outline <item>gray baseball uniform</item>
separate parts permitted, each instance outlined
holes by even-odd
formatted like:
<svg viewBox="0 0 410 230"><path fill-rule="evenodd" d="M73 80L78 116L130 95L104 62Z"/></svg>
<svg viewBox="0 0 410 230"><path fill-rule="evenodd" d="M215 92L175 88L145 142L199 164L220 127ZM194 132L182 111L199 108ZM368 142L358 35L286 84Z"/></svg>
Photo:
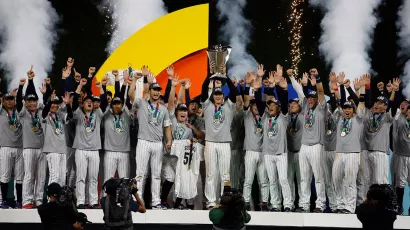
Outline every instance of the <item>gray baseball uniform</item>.
<svg viewBox="0 0 410 230"><path fill-rule="evenodd" d="M398 175L396 176L397 182L397 187L404 188L406 184L410 184L410 179L409 175L410 167L410 125L409 118L402 114L400 114L397 118L394 119L393 124L393 138L397 138L394 142L395 144L394 151L395 149L395 154L397 158L397 171L396 171Z"/></svg>

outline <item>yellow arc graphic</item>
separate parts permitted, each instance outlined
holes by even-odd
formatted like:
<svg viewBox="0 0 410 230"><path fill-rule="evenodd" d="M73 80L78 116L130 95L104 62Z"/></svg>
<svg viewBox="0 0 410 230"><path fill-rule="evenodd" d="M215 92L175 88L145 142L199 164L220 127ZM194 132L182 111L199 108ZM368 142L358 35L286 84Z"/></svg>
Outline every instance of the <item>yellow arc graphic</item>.
<svg viewBox="0 0 410 230"><path fill-rule="evenodd" d="M108 58L96 74L96 78L99 80L108 72L114 69L127 69L130 62L134 69L139 69L142 65L147 65L152 72L157 75L169 65L190 54L208 47L209 4L203 4L182 9L166 15L158 19L147 25L135 33L120 45Z"/></svg>

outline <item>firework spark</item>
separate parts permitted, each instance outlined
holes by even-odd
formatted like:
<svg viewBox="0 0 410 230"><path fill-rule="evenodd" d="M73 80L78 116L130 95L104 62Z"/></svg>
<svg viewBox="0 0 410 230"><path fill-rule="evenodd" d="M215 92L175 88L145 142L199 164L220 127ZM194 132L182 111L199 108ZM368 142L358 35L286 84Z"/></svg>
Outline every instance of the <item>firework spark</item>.
<svg viewBox="0 0 410 230"><path fill-rule="evenodd" d="M289 16L288 17L288 24L289 22L291 28L290 32L290 36L289 39L291 43L291 54L292 68L296 76L298 73L298 66L301 60L301 53L300 42L302 37L301 32L302 26L303 28L303 22L302 24L301 19L303 15L303 8L300 6L306 1L304 0L292 0L290 11L291 11Z"/></svg>

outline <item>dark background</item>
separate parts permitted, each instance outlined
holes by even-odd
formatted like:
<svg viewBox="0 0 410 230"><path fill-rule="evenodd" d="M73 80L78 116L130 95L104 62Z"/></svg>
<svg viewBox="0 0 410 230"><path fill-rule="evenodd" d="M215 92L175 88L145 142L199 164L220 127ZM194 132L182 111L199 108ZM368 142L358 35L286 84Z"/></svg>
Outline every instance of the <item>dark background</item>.
<svg viewBox="0 0 410 230"><path fill-rule="evenodd" d="M86 76L89 66L101 66L107 58L106 45L110 38L108 26L103 15L99 11L97 7L102 0L72 0L68 1L50 0L60 17L60 21L57 26L59 38L54 50L55 62L49 76L55 79L59 79L67 57L72 56L75 60L75 69ZM253 55L259 63L263 63L268 70L273 69L278 62L283 65L285 69L290 67L291 63L290 53L289 28L286 18L290 11L291 0L249 0L244 12L247 19L251 21L253 28L249 28L251 32L251 43L248 47L248 52ZM397 12L402 0L384 0L376 12L379 16L379 22L376 27L370 56L372 61L372 67L375 72L373 83L381 80L385 82L394 77L398 77L404 64L397 59L397 30L395 25L397 18ZM300 71L305 71L309 68L316 67L322 76L328 76L329 69L325 64L324 59L320 56L318 48L321 31L320 23L323 16L322 11L309 7L307 0L301 5L304 9L301 47L303 55L299 67ZM169 13L187 7L204 3L210 3L210 20L209 45L223 42L218 39L218 31L221 24L217 19L216 0L163 0ZM3 93L6 88L6 83L2 82ZM58 88L58 82L54 81L54 88ZM348 11L345 16L348 17Z"/></svg>

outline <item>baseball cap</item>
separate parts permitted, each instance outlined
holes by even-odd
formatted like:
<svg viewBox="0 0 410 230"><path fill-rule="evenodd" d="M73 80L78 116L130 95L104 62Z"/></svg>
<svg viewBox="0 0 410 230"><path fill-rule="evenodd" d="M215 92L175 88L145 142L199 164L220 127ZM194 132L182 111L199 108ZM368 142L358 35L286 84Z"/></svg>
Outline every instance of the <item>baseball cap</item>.
<svg viewBox="0 0 410 230"><path fill-rule="evenodd" d="M312 90L308 93L307 98L318 98L317 92L313 90Z"/></svg>
<svg viewBox="0 0 410 230"><path fill-rule="evenodd" d="M188 110L187 106L184 104L179 104L176 108L176 110Z"/></svg>
<svg viewBox="0 0 410 230"><path fill-rule="evenodd" d="M14 99L14 97L11 93L7 93L5 94L4 94L3 98L6 99Z"/></svg>
<svg viewBox="0 0 410 230"><path fill-rule="evenodd" d="M33 94L28 94L30 95L26 95L24 99L27 100L38 100L38 99L37 95Z"/></svg>
<svg viewBox="0 0 410 230"><path fill-rule="evenodd" d="M113 95L114 94L110 91L107 91L106 94L111 96L112 98Z"/></svg>
<svg viewBox="0 0 410 230"><path fill-rule="evenodd" d="M355 107L354 103L350 102L351 101L347 101L343 104L343 108L347 108L347 107L351 108L355 108Z"/></svg>
<svg viewBox="0 0 410 230"><path fill-rule="evenodd" d="M98 96L93 96L92 98L93 102L96 101L101 101L100 97Z"/></svg>
<svg viewBox="0 0 410 230"><path fill-rule="evenodd" d="M61 186L57 183L53 182L55 183L51 183L47 188L47 194L48 196L52 196L57 197L59 194L61 190Z"/></svg>
<svg viewBox="0 0 410 230"><path fill-rule="evenodd" d="M192 99L188 102L188 105L192 103L195 103L200 104L200 97L198 96Z"/></svg>
<svg viewBox="0 0 410 230"><path fill-rule="evenodd" d="M213 93L214 94L223 94L223 92L222 88L218 87L216 88L214 88Z"/></svg>
<svg viewBox="0 0 410 230"><path fill-rule="evenodd" d="M119 103L122 104L123 102L121 98L119 97L114 97L111 102L111 104Z"/></svg>
<svg viewBox="0 0 410 230"><path fill-rule="evenodd" d="M249 103L249 105L255 104L256 103L256 99L251 99Z"/></svg>
<svg viewBox="0 0 410 230"><path fill-rule="evenodd" d="M276 100L269 100L267 101L267 105L269 105L273 103L274 103L279 106L281 105L280 101L275 99Z"/></svg>
<svg viewBox="0 0 410 230"><path fill-rule="evenodd" d="M377 102L378 101L387 105L388 103L387 98L383 96L378 96L377 98Z"/></svg>
<svg viewBox="0 0 410 230"><path fill-rule="evenodd" d="M84 213L80 212L78 212L76 216L76 221L82 223L86 224L87 223L93 223L89 221L88 221L87 217Z"/></svg>
<svg viewBox="0 0 410 230"><path fill-rule="evenodd" d="M93 101L94 101L94 97L90 95L87 95L82 98L82 102L84 102L89 99Z"/></svg>
<svg viewBox="0 0 410 230"><path fill-rule="evenodd" d="M50 97L51 104L52 103L53 104L60 104L61 102L60 98L57 96L55 96L53 101L52 102Z"/></svg>
<svg viewBox="0 0 410 230"><path fill-rule="evenodd" d="M151 85L150 83L149 90L155 89L162 90L162 89L158 83L152 83Z"/></svg>
<svg viewBox="0 0 410 230"><path fill-rule="evenodd" d="M289 100L289 104L290 103L294 102L299 103L299 98L293 98Z"/></svg>

